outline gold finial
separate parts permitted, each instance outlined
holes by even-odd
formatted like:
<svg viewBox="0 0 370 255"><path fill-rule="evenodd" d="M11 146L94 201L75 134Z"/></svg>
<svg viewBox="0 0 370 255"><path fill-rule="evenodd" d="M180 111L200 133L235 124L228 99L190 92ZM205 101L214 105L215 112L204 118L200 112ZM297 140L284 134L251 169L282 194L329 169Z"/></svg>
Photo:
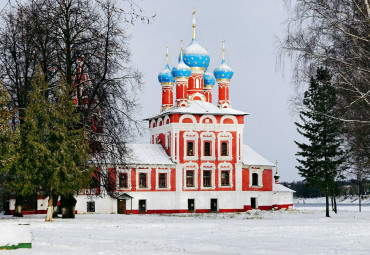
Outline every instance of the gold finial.
<svg viewBox="0 0 370 255"><path fill-rule="evenodd" d="M166 64L168 64L168 45L166 45Z"/></svg>
<svg viewBox="0 0 370 255"><path fill-rule="evenodd" d="M225 60L225 41L223 38L222 43L222 60Z"/></svg>
<svg viewBox="0 0 370 255"><path fill-rule="evenodd" d="M192 24L193 30L193 39L196 39L195 29L196 27L196 20L195 16L196 12L195 8L193 8L193 13L192 11L193 17L193 26Z"/></svg>
<svg viewBox="0 0 370 255"><path fill-rule="evenodd" d="M180 54L180 59L184 58L183 57L183 41L181 38L180 43L181 47Z"/></svg>
<svg viewBox="0 0 370 255"><path fill-rule="evenodd" d="M277 165L278 165L278 161L276 159L275 163L276 167L276 174L278 174L278 170Z"/></svg>

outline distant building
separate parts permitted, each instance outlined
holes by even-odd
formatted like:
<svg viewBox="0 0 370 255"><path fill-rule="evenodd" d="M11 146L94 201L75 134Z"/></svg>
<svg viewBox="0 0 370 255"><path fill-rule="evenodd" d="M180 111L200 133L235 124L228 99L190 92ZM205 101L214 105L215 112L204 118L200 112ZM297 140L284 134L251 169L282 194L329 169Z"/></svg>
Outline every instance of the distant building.
<svg viewBox="0 0 370 255"><path fill-rule="evenodd" d="M178 65L171 69L168 64L168 51L165 69L157 75L162 88L162 101L161 112L146 119L149 123L150 137L150 144L130 144L131 156L124 167L104 169L114 174L115 192L120 195L118 199L90 196L92 190L86 190L85 195L78 195L76 209L78 213L136 213L239 212L255 209L268 210L293 207L293 191L279 183L277 171L273 182L273 164L248 146L243 144L244 117L248 113L232 109L229 97L229 84L234 72L226 63L224 42L221 64L212 74L206 71L211 59L207 51L198 44L195 34L195 11L193 17L193 37L189 46L180 52ZM218 87L217 105L212 103L212 88L217 81ZM46 211L47 201L40 198L42 206ZM174 101L174 86L176 86L176 96Z"/></svg>

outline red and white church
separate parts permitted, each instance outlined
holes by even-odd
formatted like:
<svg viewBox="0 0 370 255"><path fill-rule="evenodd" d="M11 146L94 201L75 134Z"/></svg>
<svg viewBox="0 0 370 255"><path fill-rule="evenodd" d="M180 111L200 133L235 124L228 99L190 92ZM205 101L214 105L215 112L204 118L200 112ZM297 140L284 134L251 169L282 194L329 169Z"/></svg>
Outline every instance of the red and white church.
<svg viewBox="0 0 370 255"><path fill-rule="evenodd" d="M229 85L234 71L225 63L225 48L223 43L223 55L221 64L212 74L207 71L210 61L210 57L206 49L200 46L196 39L195 10L193 16L193 37L189 46L180 52L178 65L171 69L168 64L168 50L166 56L167 62L164 70L157 76L162 89L162 101L161 112L146 119L149 124L150 144L131 144L129 147L131 154L124 166L114 168L116 187L116 193L121 194L117 200L107 196L77 195L76 213L175 213L240 212L253 209L268 210L293 207L293 190L278 183L279 176L277 172L273 174L274 165L247 145L243 145L244 118L248 113L232 109L229 98ZM218 100L213 104L212 91L216 82L218 87ZM46 209L47 199L39 199L38 210ZM104 170L111 171L113 167Z"/></svg>

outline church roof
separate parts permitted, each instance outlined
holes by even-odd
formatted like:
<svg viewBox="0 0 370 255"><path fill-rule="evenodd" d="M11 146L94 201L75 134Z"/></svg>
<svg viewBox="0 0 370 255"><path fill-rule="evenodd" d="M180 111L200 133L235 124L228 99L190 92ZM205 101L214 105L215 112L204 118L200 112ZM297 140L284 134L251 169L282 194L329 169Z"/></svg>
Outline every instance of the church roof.
<svg viewBox="0 0 370 255"><path fill-rule="evenodd" d="M247 145L243 145L242 160L242 161L244 165L263 166L274 166L274 164L269 161L255 151L250 147Z"/></svg>
<svg viewBox="0 0 370 255"><path fill-rule="evenodd" d="M211 103L199 100L190 100L188 101L189 105L188 107L173 107L156 115L147 118L144 120L149 120L158 117L169 114L197 114L202 115L206 114L217 115L248 115L250 114L237 110L236 110L229 108L220 108L215 105Z"/></svg>
<svg viewBox="0 0 370 255"><path fill-rule="evenodd" d="M273 183L273 192L295 192L295 191L281 184L279 184Z"/></svg>
<svg viewBox="0 0 370 255"><path fill-rule="evenodd" d="M157 165L174 165L174 161L173 163L170 158L167 154L162 145L158 144L127 144L128 148L131 152L129 158L128 156L126 164L135 164L146 165L150 164Z"/></svg>

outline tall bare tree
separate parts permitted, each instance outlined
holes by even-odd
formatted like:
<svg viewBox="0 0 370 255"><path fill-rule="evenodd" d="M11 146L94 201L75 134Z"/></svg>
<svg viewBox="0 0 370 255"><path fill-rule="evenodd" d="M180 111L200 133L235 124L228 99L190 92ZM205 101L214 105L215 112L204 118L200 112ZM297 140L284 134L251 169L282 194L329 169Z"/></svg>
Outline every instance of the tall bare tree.
<svg viewBox="0 0 370 255"><path fill-rule="evenodd" d="M298 86L306 83L318 66L327 66L333 75L333 85L337 88L339 116L332 116L324 112L319 113L344 122L346 127L345 137L352 156L352 164L359 170L370 173L370 13L368 0L298 0L293 2L286 1L290 8L290 16L287 22L286 36L282 40L280 46L280 56L290 57L295 63L294 80Z"/></svg>

